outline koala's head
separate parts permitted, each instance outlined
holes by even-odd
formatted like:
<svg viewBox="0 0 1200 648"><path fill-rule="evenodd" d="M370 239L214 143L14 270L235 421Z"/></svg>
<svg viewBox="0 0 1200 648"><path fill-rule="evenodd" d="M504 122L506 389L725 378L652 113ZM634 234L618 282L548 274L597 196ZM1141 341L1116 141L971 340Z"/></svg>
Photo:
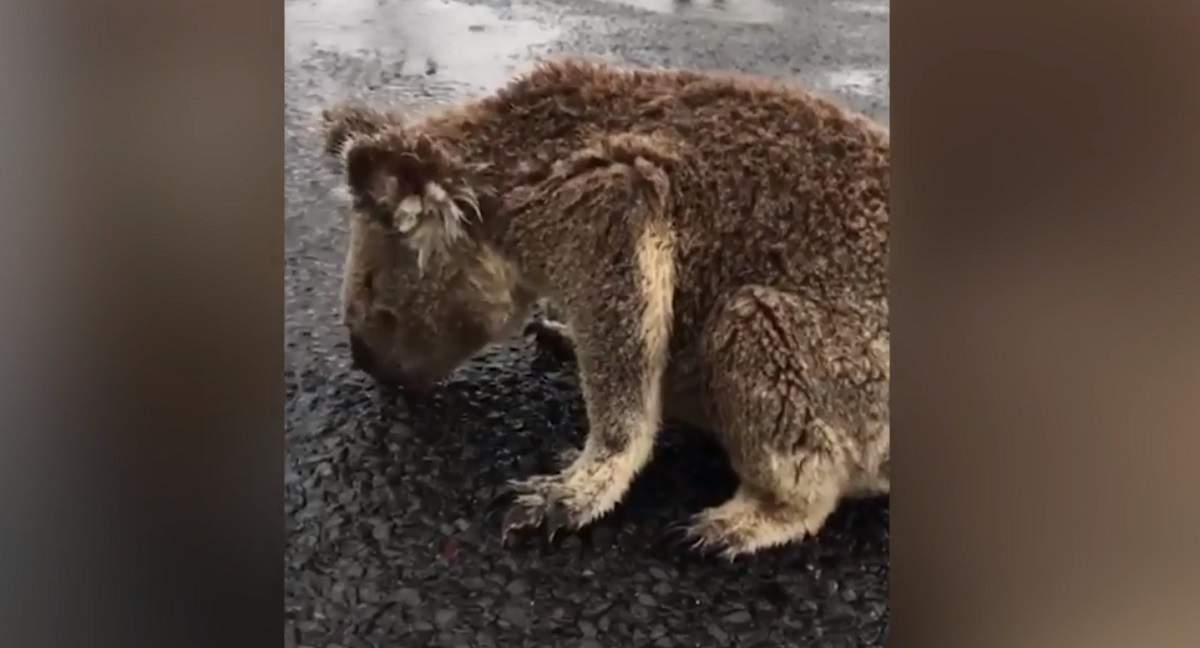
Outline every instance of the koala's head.
<svg viewBox="0 0 1200 648"><path fill-rule="evenodd" d="M342 307L355 365L381 382L397 384L420 391L443 378L487 344L515 333L527 314L533 298L522 287L515 267L483 240L481 222L495 210L495 200L473 188L469 173L446 149L428 135L405 129L398 117L356 107L342 107L325 112L326 150L340 161L353 205L348 249L343 270Z"/></svg>

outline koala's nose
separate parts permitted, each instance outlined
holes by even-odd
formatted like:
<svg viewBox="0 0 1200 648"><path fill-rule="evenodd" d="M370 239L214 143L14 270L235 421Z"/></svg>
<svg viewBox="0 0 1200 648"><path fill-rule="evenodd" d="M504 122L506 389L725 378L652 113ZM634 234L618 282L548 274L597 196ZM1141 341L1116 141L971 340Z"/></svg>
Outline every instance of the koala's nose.
<svg viewBox="0 0 1200 648"><path fill-rule="evenodd" d="M373 374L375 369L373 359L366 344L362 340L359 336L354 333L350 333L350 346L352 363L353 367L361 370L369 374Z"/></svg>

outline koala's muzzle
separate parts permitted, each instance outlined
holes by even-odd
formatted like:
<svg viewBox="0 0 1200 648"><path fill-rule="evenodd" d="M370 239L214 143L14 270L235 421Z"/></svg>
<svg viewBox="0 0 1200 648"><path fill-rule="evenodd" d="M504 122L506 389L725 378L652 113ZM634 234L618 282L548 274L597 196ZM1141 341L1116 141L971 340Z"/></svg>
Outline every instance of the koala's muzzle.
<svg viewBox="0 0 1200 648"><path fill-rule="evenodd" d="M402 368L386 366L379 362L377 358L363 339L354 333L350 333L350 346L352 363L353 367L366 373L379 383L393 386L397 385L414 392L422 393L430 390L430 382L405 372Z"/></svg>

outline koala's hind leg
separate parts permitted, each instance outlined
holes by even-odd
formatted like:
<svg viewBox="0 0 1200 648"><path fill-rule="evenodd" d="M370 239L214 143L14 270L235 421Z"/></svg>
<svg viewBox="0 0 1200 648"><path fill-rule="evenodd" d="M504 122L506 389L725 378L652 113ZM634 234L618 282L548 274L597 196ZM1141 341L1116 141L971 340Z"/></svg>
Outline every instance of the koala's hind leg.
<svg viewBox="0 0 1200 648"><path fill-rule="evenodd" d="M886 457L886 374L870 351L872 342L848 321L835 321L812 302L792 294L760 286L741 287L723 299L707 322L702 346L708 413L740 479L740 487L729 501L699 513L686 531L698 548L719 550L727 559L816 534L843 496L859 493Z"/></svg>

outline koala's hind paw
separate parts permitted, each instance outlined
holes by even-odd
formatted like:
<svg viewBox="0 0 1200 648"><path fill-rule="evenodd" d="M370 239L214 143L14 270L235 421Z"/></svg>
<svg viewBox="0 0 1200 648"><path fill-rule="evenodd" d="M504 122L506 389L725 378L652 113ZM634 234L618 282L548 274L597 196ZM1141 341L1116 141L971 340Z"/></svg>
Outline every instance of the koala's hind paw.
<svg viewBox="0 0 1200 648"><path fill-rule="evenodd" d="M683 533L693 549L705 553L716 553L722 558L731 561L738 557L755 553L761 550L799 540L818 531L824 519L824 515L810 516L799 510L777 509L769 508L755 498L739 491L733 498L722 505L706 509L695 516Z"/></svg>

